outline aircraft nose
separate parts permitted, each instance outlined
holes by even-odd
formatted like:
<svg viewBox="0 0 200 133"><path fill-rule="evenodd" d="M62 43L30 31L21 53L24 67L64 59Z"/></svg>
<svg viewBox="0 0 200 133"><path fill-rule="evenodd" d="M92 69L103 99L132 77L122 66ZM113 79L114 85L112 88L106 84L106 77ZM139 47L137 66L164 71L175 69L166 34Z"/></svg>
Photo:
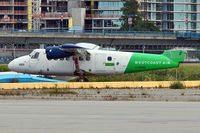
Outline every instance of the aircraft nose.
<svg viewBox="0 0 200 133"><path fill-rule="evenodd" d="M13 71L16 65L14 64L16 64L14 60L12 61L8 64L8 68Z"/></svg>

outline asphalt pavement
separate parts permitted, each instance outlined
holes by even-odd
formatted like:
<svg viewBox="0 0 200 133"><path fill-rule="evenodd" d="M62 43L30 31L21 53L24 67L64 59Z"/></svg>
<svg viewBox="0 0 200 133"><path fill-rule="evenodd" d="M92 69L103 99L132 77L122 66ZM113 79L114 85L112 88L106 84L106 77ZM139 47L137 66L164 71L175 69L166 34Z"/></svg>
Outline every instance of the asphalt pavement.
<svg viewBox="0 0 200 133"><path fill-rule="evenodd" d="M162 133L196 133L200 132L200 102L145 102L123 101L80 101L48 100L0 100L0 133Z"/></svg>

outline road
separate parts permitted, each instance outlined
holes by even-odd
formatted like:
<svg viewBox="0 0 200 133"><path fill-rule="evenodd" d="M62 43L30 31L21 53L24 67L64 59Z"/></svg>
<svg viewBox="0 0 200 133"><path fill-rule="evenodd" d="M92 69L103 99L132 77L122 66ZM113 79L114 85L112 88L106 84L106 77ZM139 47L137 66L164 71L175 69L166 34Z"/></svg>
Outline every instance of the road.
<svg viewBox="0 0 200 133"><path fill-rule="evenodd" d="M200 103L196 102L143 102L121 101L64 101L60 100L56 101L52 100L0 100L0 133L134 133L181 133L196 133L200 131Z"/></svg>

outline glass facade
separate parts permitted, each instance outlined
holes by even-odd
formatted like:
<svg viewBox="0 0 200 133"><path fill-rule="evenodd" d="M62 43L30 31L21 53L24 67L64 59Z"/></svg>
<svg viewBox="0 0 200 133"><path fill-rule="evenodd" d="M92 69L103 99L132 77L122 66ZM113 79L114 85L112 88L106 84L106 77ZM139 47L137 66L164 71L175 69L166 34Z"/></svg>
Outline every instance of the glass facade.
<svg viewBox="0 0 200 133"><path fill-rule="evenodd" d="M106 27L119 27L120 28L121 27L121 23L120 20L114 20L110 19L102 20L104 19L100 20L94 20L93 23L93 27L103 27L101 28Z"/></svg>
<svg viewBox="0 0 200 133"><path fill-rule="evenodd" d="M147 17L143 19L149 19L147 20L155 21L158 26L160 26L161 30L164 31L172 31L176 32L177 31L184 32L189 31L196 32L200 32L200 0L141 0L140 3L140 10L144 17L146 16Z"/></svg>
<svg viewBox="0 0 200 133"><path fill-rule="evenodd" d="M121 17L122 13L121 9L123 6L123 2L121 1L94 1L88 4L87 2L87 5L91 5L91 11L87 11L87 14L91 14L92 17L93 15L91 22L92 20L92 24L91 29L94 30L119 30L121 26L121 21L119 20ZM89 20L85 21L88 23L89 23Z"/></svg>
<svg viewBox="0 0 200 133"><path fill-rule="evenodd" d="M102 10L110 9L111 11L111 9L115 10L113 9L118 10L123 7L123 2L99 2L96 4L96 8L94 9L104 9Z"/></svg>
<svg viewBox="0 0 200 133"><path fill-rule="evenodd" d="M109 11L99 10L101 11L97 10L99 11L94 11L94 14L99 15L122 15L122 12L120 11Z"/></svg>

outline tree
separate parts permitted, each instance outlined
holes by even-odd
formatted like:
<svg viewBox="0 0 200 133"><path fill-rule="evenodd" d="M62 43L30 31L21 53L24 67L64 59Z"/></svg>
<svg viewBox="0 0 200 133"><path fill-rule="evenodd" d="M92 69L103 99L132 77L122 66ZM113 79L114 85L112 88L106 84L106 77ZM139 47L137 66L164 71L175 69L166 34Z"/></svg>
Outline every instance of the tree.
<svg viewBox="0 0 200 133"><path fill-rule="evenodd" d="M155 26L153 22L146 20L142 20L142 17L140 13L138 12L139 6L138 2L135 0L126 0L124 3L123 9L122 7L121 10L123 13L123 14L120 20L121 20L122 24L121 30L128 31L129 29L128 18L132 18L131 32L132 31L159 31L159 27Z"/></svg>

